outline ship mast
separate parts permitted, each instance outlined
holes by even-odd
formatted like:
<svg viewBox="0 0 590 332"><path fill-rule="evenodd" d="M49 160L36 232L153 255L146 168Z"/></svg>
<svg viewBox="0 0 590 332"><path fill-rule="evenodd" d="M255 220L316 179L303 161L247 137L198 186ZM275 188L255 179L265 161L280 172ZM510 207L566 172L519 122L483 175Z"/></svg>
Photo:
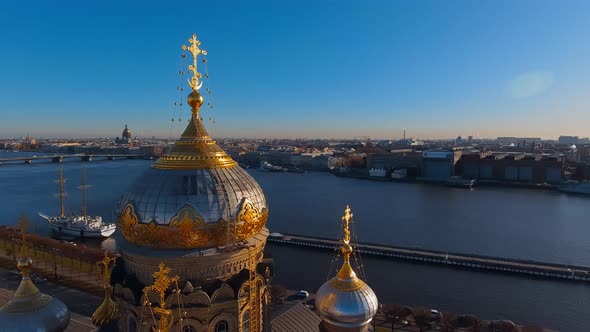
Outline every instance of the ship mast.
<svg viewBox="0 0 590 332"><path fill-rule="evenodd" d="M84 166L83 171L83 180L82 184L83 200L82 212L84 217L84 220L87 221L87 217L86 200L86 169Z"/></svg>
<svg viewBox="0 0 590 332"><path fill-rule="evenodd" d="M87 215L86 196L86 189L91 186L86 184L86 169L84 166L83 171L83 175L82 184L83 185L78 188L81 189L83 194L83 199L82 212L84 219L84 221L87 221Z"/></svg>
<svg viewBox="0 0 590 332"><path fill-rule="evenodd" d="M59 190L60 208L60 217L63 218L65 217L64 206L64 197L65 199L64 185L63 170L61 166L60 167L60 176L58 181L59 185Z"/></svg>

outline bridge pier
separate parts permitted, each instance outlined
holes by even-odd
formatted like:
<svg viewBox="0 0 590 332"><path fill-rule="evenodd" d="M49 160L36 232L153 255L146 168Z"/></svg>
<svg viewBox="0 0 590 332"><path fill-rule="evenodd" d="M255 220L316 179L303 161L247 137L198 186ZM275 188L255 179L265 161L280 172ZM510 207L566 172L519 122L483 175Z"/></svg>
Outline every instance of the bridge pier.
<svg viewBox="0 0 590 332"><path fill-rule="evenodd" d="M63 156L56 156L52 158L52 162L57 163L62 163L63 161Z"/></svg>
<svg viewBox="0 0 590 332"><path fill-rule="evenodd" d="M81 157L81 161L88 162L92 161L92 155L86 155Z"/></svg>

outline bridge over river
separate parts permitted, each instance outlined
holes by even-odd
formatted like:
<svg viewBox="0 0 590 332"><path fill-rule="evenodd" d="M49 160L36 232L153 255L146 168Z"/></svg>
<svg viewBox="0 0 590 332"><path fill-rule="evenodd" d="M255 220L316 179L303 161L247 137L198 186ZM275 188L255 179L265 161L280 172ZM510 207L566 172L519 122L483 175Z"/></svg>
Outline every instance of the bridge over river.
<svg viewBox="0 0 590 332"><path fill-rule="evenodd" d="M378 256L385 258L431 264L478 270L487 270L497 272L518 274L550 279L559 279L586 282L590 282L590 267L549 263L529 260L525 260L469 254L465 254L417 248L403 247L380 244L359 243L354 245L355 251L365 255ZM336 250L343 242L333 239L286 234L272 233L268 238L268 242L286 245L312 248Z"/></svg>
<svg viewBox="0 0 590 332"><path fill-rule="evenodd" d="M82 161L89 162L94 159L101 158L109 160L122 159L127 159L149 158L151 157L137 154L66 154L64 155L54 155L32 156L19 157L7 158L0 158L0 164L11 163L23 163L29 164L35 161L40 161L49 160L53 162L60 163L64 161L64 159L73 159L78 158Z"/></svg>

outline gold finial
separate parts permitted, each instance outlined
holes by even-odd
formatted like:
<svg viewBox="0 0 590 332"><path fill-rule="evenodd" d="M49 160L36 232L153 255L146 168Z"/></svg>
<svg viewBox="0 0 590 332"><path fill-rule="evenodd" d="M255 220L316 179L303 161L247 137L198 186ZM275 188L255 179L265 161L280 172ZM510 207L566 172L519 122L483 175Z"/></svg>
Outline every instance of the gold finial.
<svg viewBox="0 0 590 332"><path fill-rule="evenodd" d="M22 276L27 278L29 277L32 264L32 259L28 257L25 257L20 259L17 263L17 267L21 272Z"/></svg>
<svg viewBox="0 0 590 332"><path fill-rule="evenodd" d="M199 47L201 43L197 38L196 34L193 34L191 38L187 41L191 44L188 46L182 44L182 50L188 50L193 56L193 64L188 66L189 70L193 73L193 77L188 81L189 86L194 90L192 91L196 91L201 88L202 82L199 81L202 77L201 73L199 73L197 69L197 65L198 55L202 54L203 55L207 55L207 51L202 49Z"/></svg>
<svg viewBox="0 0 590 332"><path fill-rule="evenodd" d="M160 319L153 331L162 332L167 332L169 329L172 321L167 320L172 313L172 311L166 308L165 297L166 290L174 283L178 282L179 278L178 276L170 277L167 275L170 273L171 269L165 266L163 262L159 264L159 270L153 274L154 279L154 284L144 288L144 294L147 304L149 304L147 293L148 291L152 291L156 293L160 296L160 301L159 306L154 311L160 315Z"/></svg>
<svg viewBox="0 0 590 332"><path fill-rule="evenodd" d="M31 280L30 276L32 265L32 259L28 257L20 258L17 263L17 267L20 271L22 275L22 279L20 284L14 295L15 298L30 298L37 295L40 292Z"/></svg>
<svg viewBox="0 0 590 332"><path fill-rule="evenodd" d="M111 274L110 269L110 263L113 262L113 268L115 265L116 257L109 257L107 250L104 253L104 258L100 261L96 263L99 267L102 266L102 275L104 283L105 296L103 301L101 305L95 311L92 316L92 320L95 325L100 326L107 324L110 321L118 317L119 309L118 305L111 299L110 292L110 278Z"/></svg>
<svg viewBox="0 0 590 332"><path fill-rule="evenodd" d="M350 241L350 230L349 228L353 215L349 206L350 205L347 205L345 211L345 215L341 218L344 223L344 242L348 244Z"/></svg>
<svg viewBox="0 0 590 332"><path fill-rule="evenodd" d="M21 239L22 243L21 254L24 257L28 257L31 252L32 246L33 245L26 240L26 235L28 228L29 224L29 220L24 214L19 217L18 222L19 227L21 234Z"/></svg>
<svg viewBox="0 0 590 332"><path fill-rule="evenodd" d="M343 218L342 216L342 221L344 224L344 237L343 241L344 243L341 247L341 251L343 254L345 263L349 262L349 259L352 252L352 248L349 243L350 243L350 224L352 221L353 215L349 206L347 204Z"/></svg>
<svg viewBox="0 0 590 332"><path fill-rule="evenodd" d="M108 285L110 281L110 263L113 262L113 266L111 267L114 267L116 263L116 257L109 257L107 251L105 251L104 254L104 258L96 263L99 267L102 266L102 274L103 280L105 283L105 285Z"/></svg>
<svg viewBox="0 0 590 332"><path fill-rule="evenodd" d="M349 244L350 242L350 224L353 219L353 215L349 206L347 204L343 218L342 216L342 221L344 224L344 235L343 244L340 249L344 257L343 258L344 261L342 266L337 274L337 278L341 281L349 282L352 284L342 288L358 287L359 283L355 273L350 264L350 257L353 251L353 247Z"/></svg>

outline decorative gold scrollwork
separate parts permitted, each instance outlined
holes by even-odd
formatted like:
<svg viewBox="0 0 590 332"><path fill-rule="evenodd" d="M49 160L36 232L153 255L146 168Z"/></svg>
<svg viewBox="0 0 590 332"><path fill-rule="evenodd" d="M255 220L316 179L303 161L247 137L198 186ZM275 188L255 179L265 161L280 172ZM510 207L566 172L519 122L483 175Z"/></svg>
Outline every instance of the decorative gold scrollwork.
<svg viewBox="0 0 590 332"><path fill-rule="evenodd" d="M207 223L194 208L187 204L180 208L167 224L158 224L155 220L148 223L142 223L135 211L132 203L127 203L119 216L119 227L125 239L135 244L157 248L184 249L212 247L228 244L228 222L222 219L215 223ZM264 208L260 212L249 199L244 198L236 218L236 240L246 239L260 232L265 225L268 217L268 210Z"/></svg>
<svg viewBox="0 0 590 332"><path fill-rule="evenodd" d="M247 238L253 235L258 233L265 226L268 215L268 210L264 208L260 212L249 199L245 198L242 201L242 206L237 216L236 229L236 236L238 240L242 240Z"/></svg>
<svg viewBox="0 0 590 332"><path fill-rule="evenodd" d="M169 225L161 225L153 221L147 224L140 222L132 204L128 203L123 210L119 217L119 227L126 240L136 244L158 248L164 248L187 249L203 247L211 247L225 244L227 239L227 222L221 219L216 223L206 223L202 217L189 205L183 206L170 220Z"/></svg>

